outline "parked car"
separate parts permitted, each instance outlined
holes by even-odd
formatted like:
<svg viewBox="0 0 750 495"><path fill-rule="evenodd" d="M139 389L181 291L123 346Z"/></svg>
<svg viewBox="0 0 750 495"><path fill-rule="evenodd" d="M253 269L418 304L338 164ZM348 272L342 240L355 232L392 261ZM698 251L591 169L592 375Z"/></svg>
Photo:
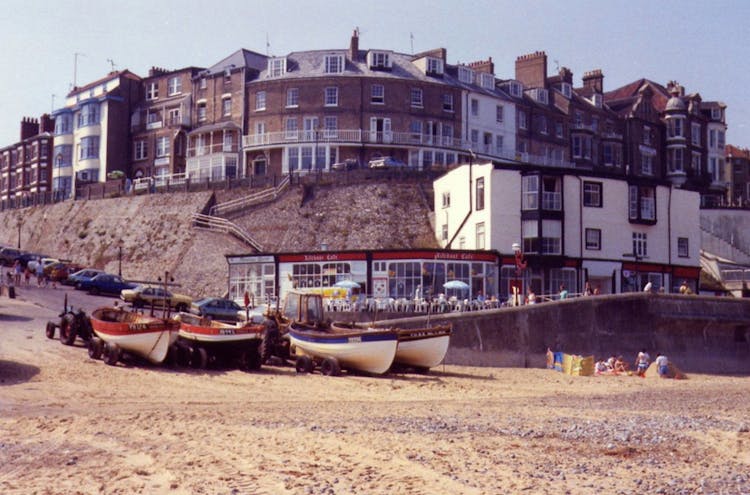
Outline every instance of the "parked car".
<svg viewBox="0 0 750 495"><path fill-rule="evenodd" d="M378 158L373 159L368 162L369 168L374 169L399 168L404 168L407 166L405 163L388 156Z"/></svg>
<svg viewBox="0 0 750 495"><path fill-rule="evenodd" d="M0 264L7 266L12 266L17 258L18 258L24 253L20 250L15 248L7 247L0 250Z"/></svg>
<svg viewBox="0 0 750 495"><path fill-rule="evenodd" d="M183 294L173 293L161 287L150 286L146 285L139 285L120 291L120 298L124 301L131 304L136 308L150 307L152 306L162 308L167 305L176 311L188 311L192 302L192 297Z"/></svg>
<svg viewBox="0 0 750 495"><path fill-rule="evenodd" d="M86 291L93 295L104 294L120 294L122 290L134 288L136 284L130 283L123 280L120 276L106 273L101 273L88 280L77 282L76 288Z"/></svg>
<svg viewBox="0 0 750 495"><path fill-rule="evenodd" d="M101 270L90 268L85 268L80 270L69 275L67 279L63 282L65 285L69 285L73 286L77 289L81 289L80 283L90 281L94 277L104 272Z"/></svg>
<svg viewBox="0 0 750 495"><path fill-rule="evenodd" d="M332 170L340 171L353 170L359 168L359 164L358 160L354 159L346 159L345 161L334 163L331 167Z"/></svg>
<svg viewBox="0 0 750 495"><path fill-rule="evenodd" d="M245 310L233 300L215 297L208 297L193 302L190 307L190 312L197 315L205 317L210 317L216 320L230 321L234 322L246 319Z"/></svg>
<svg viewBox="0 0 750 495"><path fill-rule="evenodd" d="M65 283L70 275L79 271L82 267L77 264L66 262L57 262L46 265L43 270L49 281Z"/></svg>

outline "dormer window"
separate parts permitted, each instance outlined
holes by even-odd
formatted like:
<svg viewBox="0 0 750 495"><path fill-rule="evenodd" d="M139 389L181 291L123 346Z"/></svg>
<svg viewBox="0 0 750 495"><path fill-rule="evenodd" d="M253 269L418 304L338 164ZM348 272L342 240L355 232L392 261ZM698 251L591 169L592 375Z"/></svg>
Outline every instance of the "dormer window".
<svg viewBox="0 0 750 495"><path fill-rule="evenodd" d="M598 108L601 108L603 103L603 97L602 95L597 93L592 95L591 100L594 106Z"/></svg>
<svg viewBox="0 0 750 495"><path fill-rule="evenodd" d="M488 89L493 89L495 85L495 79L493 75L488 73L481 73L480 76L480 83L481 87Z"/></svg>
<svg viewBox="0 0 750 495"><path fill-rule="evenodd" d="M528 94L536 101L542 104L548 104L548 93L546 89L542 88L535 88L530 90L529 90Z"/></svg>
<svg viewBox="0 0 750 495"><path fill-rule="evenodd" d="M285 74L286 70L286 58L273 58L268 60L268 77L280 77Z"/></svg>
<svg viewBox="0 0 750 495"><path fill-rule="evenodd" d="M722 121L722 109L720 108L712 108L711 112L711 116L712 120Z"/></svg>
<svg viewBox="0 0 750 495"><path fill-rule="evenodd" d="M429 57L426 59L427 63L427 74L432 75L442 75L444 70L443 67L443 60L437 58Z"/></svg>
<svg viewBox="0 0 750 495"><path fill-rule="evenodd" d="M572 89L570 84L566 82L562 82L560 88L561 92L566 98L570 99L572 95Z"/></svg>
<svg viewBox="0 0 750 495"><path fill-rule="evenodd" d="M344 59L343 55L325 55L325 73L332 74L338 74L343 73L344 67Z"/></svg>
<svg viewBox="0 0 750 495"><path fill-rule="evenodd" d="M368 64L371 69L391 69L391 58L389 52L377 51L369 51L368 54Z"/></svg>
<svg viewBox="0 0 750 495"><path fill-rule="evenodd" d="M469 84L473 83L474 75L472 70L466 67L460 66L458 68L458 77L461 82Z"/></svg>

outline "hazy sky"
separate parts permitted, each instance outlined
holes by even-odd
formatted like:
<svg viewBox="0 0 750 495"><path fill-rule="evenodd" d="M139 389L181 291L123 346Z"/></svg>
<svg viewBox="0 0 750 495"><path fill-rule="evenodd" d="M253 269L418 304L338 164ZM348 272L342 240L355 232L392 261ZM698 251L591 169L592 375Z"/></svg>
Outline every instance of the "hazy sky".
<svg viewBox="0 0 750 495"><path fill-rule="evenodd" d="M125 2L50 0L5 0L0 21L2 111L0 115L0 147L18 142L21 117L36 117L60 107L73 82L75 53L79 53L76 76L79 86L103 77L113 66L145 76L152 65L172 69L190 66L208 67L239 48L265 53L280 55L299 50L347 48L353 28L360 27L360 49L378 48L407 53L416 52L441 47L447 48L448 63L467 62L493 57L497 78L513 78L516 56L540 50L547 51L550 74L562 65L574 71L574 86L580 86L583 72L597 68L603 69L605 92L644 77L663 84L676 79L689 93L699 92L704 100L718 100L727 104L728 143L750 148L750 87L750 1L618 1L558 0L525 2L500 0L446 1L383 0L362 2L355 0L272 0L214 1L130 0Z"/></svg>

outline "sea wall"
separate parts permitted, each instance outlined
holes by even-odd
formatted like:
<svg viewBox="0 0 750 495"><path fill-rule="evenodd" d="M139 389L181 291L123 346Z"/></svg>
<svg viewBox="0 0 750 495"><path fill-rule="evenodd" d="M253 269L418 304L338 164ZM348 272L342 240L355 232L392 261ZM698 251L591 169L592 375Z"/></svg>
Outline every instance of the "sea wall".
<svg viewBox="0 0 750 495"><path fill-rule="evenodd" d="M568 353L604 357L615 354L624 356L631 363L640 349L645 348L654 358L658 351L667 355L679 368L689 372L750 374L750 300L697 296L644 294L638 293L590 297L551 302L530 306L476 312L439 314L386 320L380 317L377 326L399 325L409 327L451 322L454 330L446 360L447 364L518 367L544 367L547 348ZM368 319L364 314L347 316L341 314L340 319Z"/></svg>

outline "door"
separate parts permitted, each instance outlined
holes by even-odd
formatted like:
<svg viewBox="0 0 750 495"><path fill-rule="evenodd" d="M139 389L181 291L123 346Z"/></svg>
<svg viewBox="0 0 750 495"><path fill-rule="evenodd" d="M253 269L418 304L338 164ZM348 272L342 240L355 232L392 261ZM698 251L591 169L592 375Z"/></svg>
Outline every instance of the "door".
<svg viewBox="0 0 750 495"><path fill-rule="evenodd" d="M316 138L315 133L318 128L318 117L304 117L303 124L303 140L308 141L314 141Z"/></svg>

